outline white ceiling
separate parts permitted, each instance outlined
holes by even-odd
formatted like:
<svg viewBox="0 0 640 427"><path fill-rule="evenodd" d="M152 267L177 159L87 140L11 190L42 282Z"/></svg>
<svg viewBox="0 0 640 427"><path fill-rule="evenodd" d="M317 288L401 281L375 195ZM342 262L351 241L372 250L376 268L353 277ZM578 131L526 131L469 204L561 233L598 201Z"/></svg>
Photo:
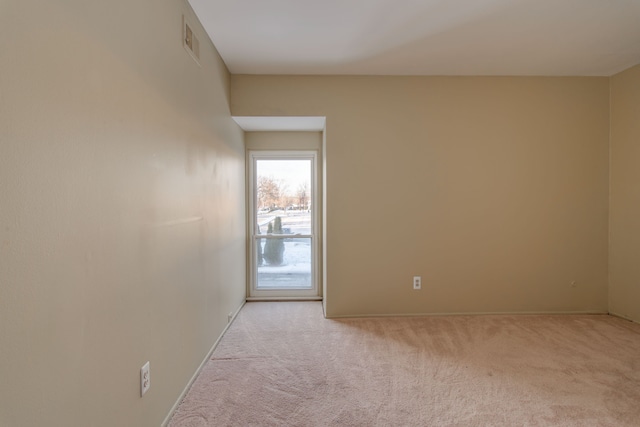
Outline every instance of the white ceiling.
<svg viewBox="0 0 640 427"><path fill-rule="evenodd" d="M571 75L607 76L640 63L640 0L188 0L232 73L237 74L351 74L374 75Z"/></svg>

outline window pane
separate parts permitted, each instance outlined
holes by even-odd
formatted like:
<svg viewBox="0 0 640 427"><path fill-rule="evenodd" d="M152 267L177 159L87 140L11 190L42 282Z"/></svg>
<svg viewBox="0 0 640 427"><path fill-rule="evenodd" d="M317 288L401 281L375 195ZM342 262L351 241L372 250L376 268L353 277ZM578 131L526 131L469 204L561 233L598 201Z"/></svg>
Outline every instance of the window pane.
<svg viewBox="0 0 640 427"><path fill-rule="evenodd" d="M307 159L295 159L281 160L261 159L256 161L256 234L311 234L311 160ZM281 228L276 228L276 221L281 221Z"/></svg>
<svg viewBox="0 0 640 427"><path fill-rule="evenodd" d="M278 288L295 289L312 289L311 248L311 238L277 238L256 238L257 282L257 289L274 289Z"/></svg>
<svg viewBox="0 0 640 427"><path fill-rule="evenodd" d="M263 215L258 215L256 227L256 234L295 234L312 235L311 222L311 213L307 211L296 211L292 210L285 212L275 212L271 214Z"/></svg>

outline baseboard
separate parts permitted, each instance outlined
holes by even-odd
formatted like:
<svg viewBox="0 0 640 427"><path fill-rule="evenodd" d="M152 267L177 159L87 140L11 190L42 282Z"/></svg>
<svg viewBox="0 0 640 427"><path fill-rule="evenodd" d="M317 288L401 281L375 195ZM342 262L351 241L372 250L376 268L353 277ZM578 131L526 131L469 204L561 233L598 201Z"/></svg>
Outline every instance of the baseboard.
<svg viewBox="0 0 640 427"><path fill-rule="evenodd" d="M193 375L190 379L182 392L164 420L161 425L161 427L166 427L170 421L174 413L188 392L194 382L206 364L210 359L213 352L214 352L220 341L246 302L247 301L243 301L239 308L234 313L231 319L223 330Z"/></svg>
<svg viewBox="0 0 640 427"><path fill-rule="evenodd" d="M627 316L613 312L609 312L609 315L622 319L628 321L638 324L640 324L640 322Z"/></svg>
<svg viewBox="0 0 640 427"><path fill-rule="evenodd" d="M434 313L413 313L391 314L362 314L346 315L326 316L330 319L349 318L392 317L418 317L441 316L473 316L496 315L606 315L611 314L605 311L534 311L528 312L519 311L515 312L456 312Z"/></svg>

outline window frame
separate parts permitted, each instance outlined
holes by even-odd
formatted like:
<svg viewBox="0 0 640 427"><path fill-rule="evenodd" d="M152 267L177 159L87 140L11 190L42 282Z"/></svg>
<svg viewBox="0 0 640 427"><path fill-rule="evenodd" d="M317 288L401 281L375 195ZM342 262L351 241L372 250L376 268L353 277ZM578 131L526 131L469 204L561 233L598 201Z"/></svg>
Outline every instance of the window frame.
<svg viewBox="0 0 640 427"><path fill-rule="evenodd" d="M248 200L248 258L249 264L248 273L247 300L290 299L320 299L321 289L319 283L319 222L318 167L318 155L317 150L248 150ZM298 238L311 238L311 275L312 287L303 289L289 288L259 289L257 278L258 273L256 243L257 239L270 238L290 238L292 235L276 235L256 234L257 203L257 182L256 169L258 160L310 160L311 172L310 182L311 200L311 235L299 235Z"/></svg>

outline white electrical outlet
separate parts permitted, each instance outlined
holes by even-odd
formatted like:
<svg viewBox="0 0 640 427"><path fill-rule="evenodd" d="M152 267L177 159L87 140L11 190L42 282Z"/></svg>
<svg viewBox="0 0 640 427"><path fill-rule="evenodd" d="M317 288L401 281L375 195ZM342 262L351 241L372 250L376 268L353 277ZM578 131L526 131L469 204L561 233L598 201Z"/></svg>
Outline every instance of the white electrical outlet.
<svg viewBox="0 0 640 427"><path fill-rule="evenodd" d="M140 371L140 389L141 397L149 390L150 386L150 364L151 363L147 362L143 366Z"/></svg>
<svg viewBox="0 0 640 427"><path fill-rule="evenodd" d="M420 290L421 288L421 277L419 276L414 276L413 281L413 289L416 290Z"/></svg>
<svg viewBox="0 0 640 427"><path fill-rule="evenodd" d="M228 316L228 323L230 323L233 318L233 313L231 312L229 312L227 318Z"/></svg>

